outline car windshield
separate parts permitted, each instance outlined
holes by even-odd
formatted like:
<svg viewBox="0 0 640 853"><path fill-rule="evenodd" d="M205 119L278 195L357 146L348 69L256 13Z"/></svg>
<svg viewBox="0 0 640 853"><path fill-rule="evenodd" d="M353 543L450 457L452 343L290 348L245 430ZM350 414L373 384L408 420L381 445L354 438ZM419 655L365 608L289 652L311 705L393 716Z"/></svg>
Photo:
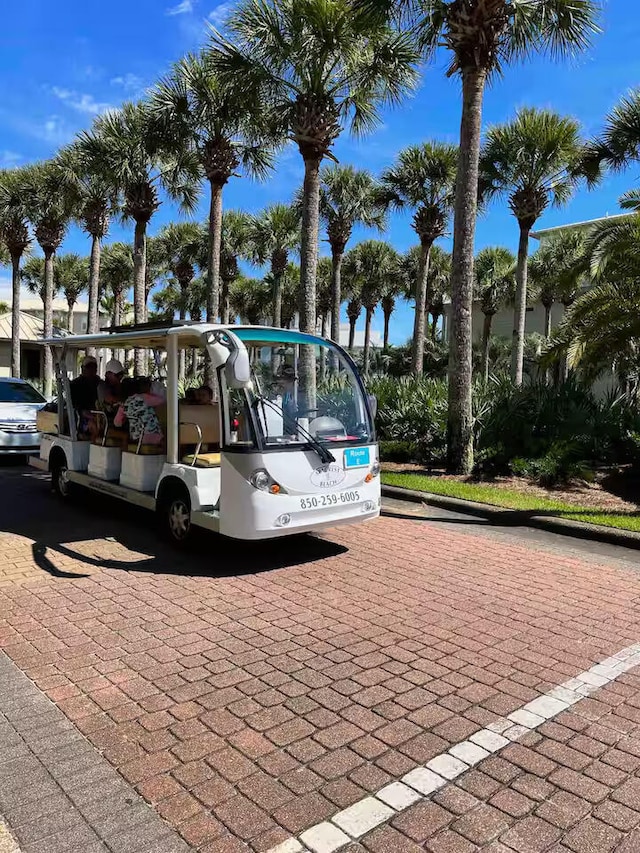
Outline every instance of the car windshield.
<svg viewBox="0 0 640 853"><path fill-rule="evenodd" d="M32 386L27 383L12 381L0 382L0 403L46 403L45 398Z"/></svg>
<svg viewBox="0 0 640 853"><path fill-rule="evenodd" d="M252 366L253 384L249 397L265 447L300 444L321 444L328 448L338 443L365 443L372 440L373 430L360 383L350 363L329 343L319 339L305 338L313 343L292 343L296 336L292 334L282 340L254 341L245 340Z"/></svg>

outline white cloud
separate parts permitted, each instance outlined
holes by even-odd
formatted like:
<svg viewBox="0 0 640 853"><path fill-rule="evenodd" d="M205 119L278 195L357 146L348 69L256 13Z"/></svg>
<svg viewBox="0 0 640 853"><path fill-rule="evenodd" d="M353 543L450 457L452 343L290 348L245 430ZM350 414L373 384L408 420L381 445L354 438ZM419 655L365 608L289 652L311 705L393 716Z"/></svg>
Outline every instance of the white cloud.
<svg viewBox="0 0 640 853"><path fill-rule="evenodd" d="M228 0L226 2L222 2L211 11L208 16L208 20L212 23L214 27L219 28L224 24L235 6L235 3Z"/></svg>
<svg viewBox="0 0 640 853"><path fill-rule="evenodd" d="M56 86L52 86L51 91L56 97L70 108L82 113L90 115L97 115L113 108L112 105L106 102L98 102L91 94L82 93Z"/></svg>
<svg viewBox="0 0 640 853"><path fill-rule="evenodd" d="M137 91L143 88L143 79L137 75L129 72L123 75L114 77L109 81L111 85L122 87L126 92Z"/></svg>
<svg viewBox="0 0 640 853"><path fill-rule="evenodd" d="M193 11L193 4L192 0L181 0L177 5L166 10L166 14L170 16L181 15L181 14L190 13Z"/></svg>
<svg viewBox="0 0 640 853"><path fill-rule="evenodd" d="M22 159L21 155L16 152L9 150L5 149L0 151L0 168L11 168L17 165L18 162Z"/></svg>

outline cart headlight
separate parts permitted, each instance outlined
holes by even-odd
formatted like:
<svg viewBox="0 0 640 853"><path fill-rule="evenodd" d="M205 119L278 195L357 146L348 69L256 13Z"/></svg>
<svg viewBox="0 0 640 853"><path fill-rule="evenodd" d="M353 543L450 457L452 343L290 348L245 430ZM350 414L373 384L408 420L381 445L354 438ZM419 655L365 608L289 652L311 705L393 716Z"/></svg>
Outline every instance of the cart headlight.
<svg viewBox="0 0 640 853"><path fill-rule="evenodd" d="M258 469L251 474L249 481L254 488L273 494L278 494L281 490L280 485L272 479L266 470L262 469Z"/></svg>
<svg viewBox="0 0 640 853"><path fill-rule="evenodd" d="M275 522L275 526L279 527L283 527L289 525L291 521L291 517L290 514L286 513L281 515L277 518Z"/></svg>
<svg viewBox="0 0 640 853"><path fill-rule="evenodd" d="M380 465L377 461L372 465L371 469L371 473L373 477L377 477L380 473Z"/></svg>

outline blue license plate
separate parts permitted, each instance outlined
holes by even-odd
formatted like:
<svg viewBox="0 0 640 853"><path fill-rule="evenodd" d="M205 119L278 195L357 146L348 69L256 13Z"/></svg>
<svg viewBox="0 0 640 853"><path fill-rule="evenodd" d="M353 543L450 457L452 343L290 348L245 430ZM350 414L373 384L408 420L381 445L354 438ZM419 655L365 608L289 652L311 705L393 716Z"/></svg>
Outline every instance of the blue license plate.
<svg viewBox="0 0 640 853"><path fill-rule="evenodd" d="M370 447L363 447L361 448L349 448L344 450L344 465L345 469L349 469L368 466L370 465Z"/></svg>

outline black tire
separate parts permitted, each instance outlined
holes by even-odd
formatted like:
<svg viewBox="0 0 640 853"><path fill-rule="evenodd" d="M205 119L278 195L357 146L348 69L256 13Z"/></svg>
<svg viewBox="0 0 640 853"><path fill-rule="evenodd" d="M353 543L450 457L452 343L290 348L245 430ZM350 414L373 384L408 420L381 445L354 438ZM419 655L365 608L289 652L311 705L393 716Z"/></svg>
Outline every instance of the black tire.
<svg viewBox="0 0 640 853"><path fill-rule="evenodd" d="M62 500L68 500L72 497L73 491L73 485L68 478L68 470L66 456L60 452L55 455L51 465L52 491Z"/></svg>
<svg viewBox="0 0 640 853"><path fill-rule="evenodd" d="M163 536L168 542L177 547L183 547L193 539L193 526L191 520L191 503L187 488L177 485L168 487L162 494L159 501L158 512L161 531Z"/></svg>

